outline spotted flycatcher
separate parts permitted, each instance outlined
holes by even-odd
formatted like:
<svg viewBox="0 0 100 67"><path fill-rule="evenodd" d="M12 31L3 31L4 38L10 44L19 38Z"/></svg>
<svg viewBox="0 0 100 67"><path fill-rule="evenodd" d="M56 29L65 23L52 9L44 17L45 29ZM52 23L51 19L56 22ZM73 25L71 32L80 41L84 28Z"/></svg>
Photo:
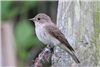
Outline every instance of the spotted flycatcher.
<svg viewBox="0 0 100 67"><path fill-rule="evenodd" d="M70 45L65 37L57 27L51 20L51 18L47 15L43 13L41 13L37 15L33 18L28 20L31 20L35 22L35 28L36 26L35 31L37 36L39 40L45 44L50 45L58 46L62 49L69 53L72 57L76 63L80 63L78 59L75 55L74 53L75 51L74 50Z"/></svg>

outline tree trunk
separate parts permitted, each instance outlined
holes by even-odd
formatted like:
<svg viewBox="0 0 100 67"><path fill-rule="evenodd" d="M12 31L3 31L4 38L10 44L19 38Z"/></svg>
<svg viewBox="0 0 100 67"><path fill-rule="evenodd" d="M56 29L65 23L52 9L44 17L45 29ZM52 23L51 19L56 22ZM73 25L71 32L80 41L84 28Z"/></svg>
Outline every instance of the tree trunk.
<svg viewBox="0 0 100 67"><path fill-rule="evenodd" d="M100 2L96 0L94 1L78 1L80 0L75 1L67 0L65 1L59 0L58 7L57 21L57 25L61 31L65 36L68 41L69 41L70 45L74 48L76 56L77 56L80 62L80 64L76 64L73 60L70 55L66 54L68 53L64 51L58 47L57 48L55 51L57 53L53 55L52 60L52 67L57 67L76 66L80 67L78 66L88 66L92 67L96 66L100 66Z"/></svg>
<svg viewBox="0 0 100 67"><path fill-rule="evenodd" d="M12 67L10 66L15 67L17 67L17 63L16 50L14 40L14 34L13 25L14 21L9 21L11 20L4 22L3 22L1 26L1 48L2 48L1 52L1 56L2 60L1 58L2 62L1 60L2 66L3 67Z"/></svg>

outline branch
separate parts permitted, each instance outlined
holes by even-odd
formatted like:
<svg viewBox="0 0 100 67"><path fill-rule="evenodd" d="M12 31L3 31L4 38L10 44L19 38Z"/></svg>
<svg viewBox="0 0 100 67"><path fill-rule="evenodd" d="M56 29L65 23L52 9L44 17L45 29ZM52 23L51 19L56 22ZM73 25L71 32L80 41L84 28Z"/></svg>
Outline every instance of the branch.
<svg viewBox="0 0 100 67"><path fill-rule="evenodd" d="M42 63L46 60L46 61L50 61L48 60L53 51L54 46L47 45L46 49L45 47L44 49L38 56L35 60L35 63L30 67L42 67Z"/></svg>

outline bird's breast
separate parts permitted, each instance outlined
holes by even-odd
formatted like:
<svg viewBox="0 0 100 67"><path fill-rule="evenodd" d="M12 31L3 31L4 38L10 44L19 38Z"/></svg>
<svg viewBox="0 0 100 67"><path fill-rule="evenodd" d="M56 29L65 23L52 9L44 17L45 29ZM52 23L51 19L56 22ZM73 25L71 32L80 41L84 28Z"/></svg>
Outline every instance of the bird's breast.
<svg viewBox="0 0 100 67"><path fill-rule="evenodd" d="M56 45L61 43L57 40L57 39L50 35L46 29L43 27L46 25L42 25L40 26L35 28L36 34L39 40L42 42L47 45Z"/></svg>

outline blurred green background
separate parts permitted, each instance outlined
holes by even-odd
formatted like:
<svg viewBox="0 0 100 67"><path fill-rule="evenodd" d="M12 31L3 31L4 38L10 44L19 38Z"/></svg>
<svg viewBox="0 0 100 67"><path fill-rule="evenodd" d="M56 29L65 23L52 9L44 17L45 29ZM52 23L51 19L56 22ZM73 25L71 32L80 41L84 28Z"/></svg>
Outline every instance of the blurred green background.
<svg viewBox="0 0 100 67"><path fill-rule="evenodd" d="M58 2L56 1L1 1L1 32L5 30L3 29L2 29L4 25L5 24L9 22L7 21L13 21L10 23L9 24L13 25L13 30L14 40L14 44L13 44L15 48L15 52L14 50L16 57L17 67L22 66L31 66L34 62L31 60L35 60L35 59L42 50L40 49L42 49L47 46L45 45L39 41L37 37L36 36L34 28L35 28L34 24L35 23L27 20L31 18L32 18L38 14L39 13L45 13L50 16L52 20L55 24L56 21L57 9ZM45 62L43 67L49 67L50 65L50 64ZM7 50L6 48L5 50L5 46L3 46L4 44L2 43L2 47L3 51ZM6 66L5 62L4 61L6 60L3 60L2 65L5 66ZM3 42L5 42L7 41L2 39ZM3 54L2 56L3 56L2 60L3 59L5 58ZM1 34L3 34L2 37L2 38L4 37L4 33ZM8 35L11 36L13 35ZM10 48L7 49L9 50Z"/></svg>

